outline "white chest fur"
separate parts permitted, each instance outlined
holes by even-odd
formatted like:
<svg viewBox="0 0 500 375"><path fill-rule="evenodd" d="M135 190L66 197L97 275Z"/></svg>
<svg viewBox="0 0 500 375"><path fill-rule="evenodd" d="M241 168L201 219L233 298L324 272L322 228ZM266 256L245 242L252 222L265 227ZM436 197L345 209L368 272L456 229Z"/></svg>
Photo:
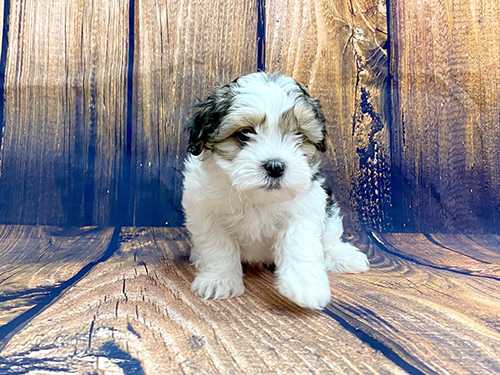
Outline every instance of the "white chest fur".
<svg viewBox="0 0 500 375"><path fill-rule="evenodd" d="M196 226L217 225L226 230L237 243L241 253L241 260L245 262L258 263L272 263L274 246L276 239L296 216L315 216L321 222L324 218L324 207L327 196L317 182L313 184L311 191L297 196L291 201L281 202L253 203L240 192L232 188L228 178L217 164L208 160L203 162L196 158L190 158L186 164L183 206L185 210L187 223L191 231L197 231ZM312 195L319 195L318 199L308 199ZM202 222L196 219L200 217L206 217ZM315 206L310 204L316 202Z"/></svg>

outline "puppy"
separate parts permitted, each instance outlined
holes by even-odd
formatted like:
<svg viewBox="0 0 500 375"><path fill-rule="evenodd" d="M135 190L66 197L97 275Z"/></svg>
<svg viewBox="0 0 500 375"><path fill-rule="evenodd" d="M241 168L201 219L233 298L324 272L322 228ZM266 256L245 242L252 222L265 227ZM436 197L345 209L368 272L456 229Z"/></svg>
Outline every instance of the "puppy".
<svg viewBox="0 0 500 375"><path fill-rule="evenodd" d="M342 220L339 210L322 187L324 181L319 171L321 155L326 149L325 122L318 99L312 98L304 86L285 76L260 72L241 77L225 86L215 88L206 101L198 104L193 120L189 127L188 156L185 162L183 199L182 203L193 246L190 259L198 271L191 290L201 298L227 299L244 293L241 262L275 264L276 288L281 294L302 307L321 309L331 300L327 272L363 272L368 270L368 258L354 246L342 241Z"/></svg>

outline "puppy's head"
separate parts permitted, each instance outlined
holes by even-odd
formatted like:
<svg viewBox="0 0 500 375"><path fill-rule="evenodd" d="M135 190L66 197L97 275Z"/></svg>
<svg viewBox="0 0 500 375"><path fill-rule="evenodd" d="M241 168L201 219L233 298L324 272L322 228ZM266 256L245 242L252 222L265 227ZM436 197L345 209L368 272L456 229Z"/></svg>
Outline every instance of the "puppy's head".
<svg viewBox="0 0 500 375"><path fill-rule="evenodd" d="M227 175L233 187L256 203L279 202L293 199L296 195L310 190L314 174L318 171L321 153L326 150L325 135L325 120L318 100L311 97L305 88L291 78L275 74L255 73L240 78L222 87L216 87L206 101L199 104L188 130L189 134L188 152L203 159L213 158Z"/></svg>

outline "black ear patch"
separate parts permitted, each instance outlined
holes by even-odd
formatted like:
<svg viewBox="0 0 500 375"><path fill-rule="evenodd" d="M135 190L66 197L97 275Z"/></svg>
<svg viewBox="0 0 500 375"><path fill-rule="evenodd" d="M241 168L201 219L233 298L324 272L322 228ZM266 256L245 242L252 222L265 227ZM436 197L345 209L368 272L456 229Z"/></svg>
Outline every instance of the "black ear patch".
<svg viewBox="0 0 500 375"><path fill-rule="evenodd" d="M216 87L206 100L200 103L195 106L196 110L194 115L187 129L189 135L187 151L196 156L200 154L207 147L207 143L215 136L220 125L223 119L227 114L231 105L232 98L235 97L230 87L236 84L236 80L231 83L221 87Z"/></svg>
<svg viewBox="0 0 500 375"><path fill-rule="evenodd" d="M327 132L326 131L326 120L322 111L320 100L317 98L313 98L310 94L305 86L297 81L298 88L299 87L303 94L304 100L311 106L316 119L322 126L322 137L321 141L315 144L316 149L321 152L325 152L327 148L326 141Z"/></svg>
<svg viewBox="0 0 500 375"><path fill-rule="evenodd" d="M326 132L324 129L323 133L323 137L321 141L315 144L316 149L321 152L325 153L327 149L326 138Z"/></svg>

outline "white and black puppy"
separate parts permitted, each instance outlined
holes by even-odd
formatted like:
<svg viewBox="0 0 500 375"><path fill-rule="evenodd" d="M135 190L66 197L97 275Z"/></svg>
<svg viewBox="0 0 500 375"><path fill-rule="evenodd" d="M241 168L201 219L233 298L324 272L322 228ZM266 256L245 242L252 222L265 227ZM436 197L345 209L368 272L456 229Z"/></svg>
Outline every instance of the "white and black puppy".
<svg viewBox="0 0 500 375"><path fill-rule="evenodd" d="M330 301L330 290L327 272L361 272L369 270L367 257L354 246L342 241L342 220L338 208L330 199L322 186L323 180L319 172L321 153L325 151L325 121L318 99L312 98L305 88L291 78L276 74L254 73L242 77L222 87L216 87L206 101L200 103L188 129L189 135L188 156L185 163L183 196L182 203L193 246L190 260L198 269L191 290L200 297L222 299L238 296L244 292L242 262L276 264L276 288L280 293L300 306L312 308L322 308Z"/></svg>

